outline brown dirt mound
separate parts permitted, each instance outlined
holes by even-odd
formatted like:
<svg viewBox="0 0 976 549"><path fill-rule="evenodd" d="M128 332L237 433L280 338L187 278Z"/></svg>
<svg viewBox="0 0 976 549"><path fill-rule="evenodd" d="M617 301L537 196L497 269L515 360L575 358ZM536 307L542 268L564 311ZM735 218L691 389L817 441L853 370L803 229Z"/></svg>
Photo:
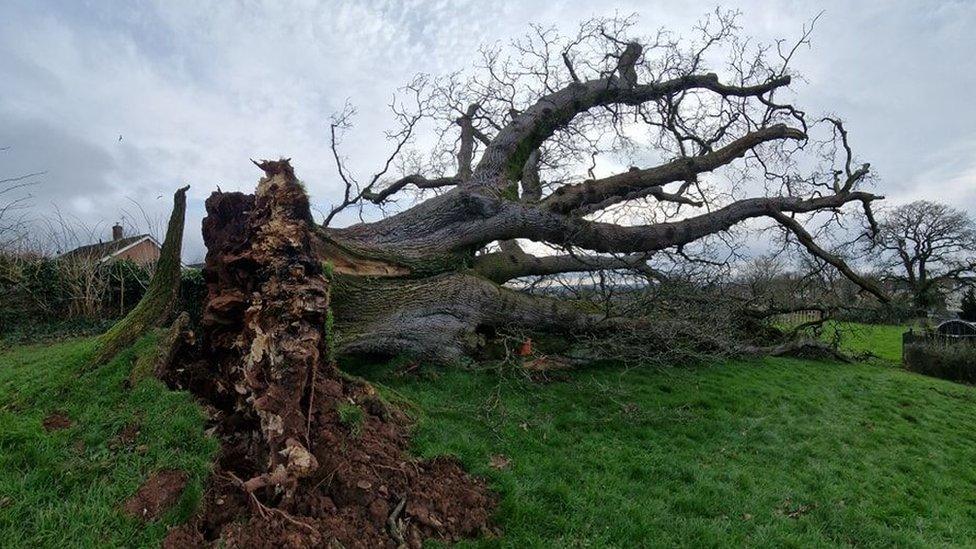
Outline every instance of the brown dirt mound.
<svg viewBox="0 0 976 549"><path fill-rule="evenodd" d="M247 493L241 482L260 471L248 458L247 437L241 437L241 418L231 415L218 417L218 432L223 435L224 445L219 465L204 497L201 510L188 524L170 531L163 547L221 545L232 547L320 547L338 543L347 548L398 547L420 547L424 538L451 542L467 537L492 534L487 525L497 500L483 481L468 475L454 458L442 457L419 462L408 455L409 421L402 413L381 400L370 385L341 379L326 379L317 384L312 417L310 449L320 465L314 475L300 479L298 487L286 497L270 487ZM346 410L355 405L363 413L355 423L341 416L337 402Z"/></svg>
<svg viewBox="0 0 976 549"><path fill-rule="evenodd" d="M161 470L151 475L138 490L124 505L124 510L127 514L148 521L156 519L178 501L187 483L187 477L184 472L176 470Z"/></svg>
<svg viewBox="0 0 976 549"><path fill-rule="evenodd" d="M75 423L64 414L60 412L54 412L45 418L42 423L43 428L47 431L55 431L69 428Z"/></svg>

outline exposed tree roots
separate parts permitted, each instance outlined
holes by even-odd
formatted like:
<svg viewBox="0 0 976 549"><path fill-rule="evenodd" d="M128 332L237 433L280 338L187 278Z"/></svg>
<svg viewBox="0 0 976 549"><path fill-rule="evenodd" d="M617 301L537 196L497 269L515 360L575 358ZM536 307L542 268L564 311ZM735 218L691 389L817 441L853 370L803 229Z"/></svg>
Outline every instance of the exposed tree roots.
<svg viewBox="0 0 976 549"><path fill-rule="evenodd" d="M344 377L331 361L328 335L330 282L314 249L308 201L286 161L259 164L266 173L254 196L237 193L215 193L208 201L203 235L209 251L204 275L209 287L199 346L182 357L180 369L168 373L169 382L192 391L212 406L216 430L225 446L201 512L187 525L170 532L166 545L174 547L215 543L236 547L399 547L419 547L425 537L450 541L484 532L495 501L483 482L466 474L454 460L416 461L408 453L408 420L399 410L385 403L370 385Z"/></svg>
<svg viewBox="0 0 976 549"><path fill-rule="evenodd" d="M422 462L409 456L408 420L402 413L384 403L369 386L332 377L316 384L309 443L318 468L284 488L284 484L251 490L246 479L258 477L265 464L252 461L258 436L240 414L217 413L217 431L225 445L200 511L189 523L170 532L166 547L222 545L230 547L419 547L424 539L432 538L447 541L489 533L487 527L495 500L483 482L465 473L454 459L442 458Z"/></svg>

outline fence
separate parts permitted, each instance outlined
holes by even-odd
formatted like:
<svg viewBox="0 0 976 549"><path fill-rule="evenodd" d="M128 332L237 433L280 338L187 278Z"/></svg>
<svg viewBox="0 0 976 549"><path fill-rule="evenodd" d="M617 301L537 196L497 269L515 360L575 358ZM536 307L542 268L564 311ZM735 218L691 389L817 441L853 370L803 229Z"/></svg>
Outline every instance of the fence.
<svg viewBox="0 0 976 549"><path fill-rule="evenodd" d="M771 317L772 322L777 325L792 328L805 324L819 321L823 319L823 313L819 310L805 310L779 314Z"/></svg>

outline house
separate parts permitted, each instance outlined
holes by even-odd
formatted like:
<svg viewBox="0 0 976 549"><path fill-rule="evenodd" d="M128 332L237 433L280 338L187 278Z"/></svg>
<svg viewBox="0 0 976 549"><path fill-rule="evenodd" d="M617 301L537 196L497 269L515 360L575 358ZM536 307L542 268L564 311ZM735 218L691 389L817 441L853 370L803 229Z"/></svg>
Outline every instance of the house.
<svg viewBox="0 0 976 549"><path fill-rule="evenodd" d="M102 263L117 260L127 259L144 266L153 264L159 259L161 248L160 243L150 235L146 234L131 236L125 236L121 225L117 224L112 227L112 240L79 247L61 255L62 258L75 259L87 258Z"/></svg>

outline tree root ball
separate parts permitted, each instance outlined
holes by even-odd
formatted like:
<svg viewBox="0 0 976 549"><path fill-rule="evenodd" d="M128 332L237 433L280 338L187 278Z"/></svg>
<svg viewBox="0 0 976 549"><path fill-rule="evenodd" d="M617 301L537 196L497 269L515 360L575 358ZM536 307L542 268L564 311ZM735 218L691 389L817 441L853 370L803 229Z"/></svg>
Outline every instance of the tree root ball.
<svg viewBox="0 0 976 549"><path fill-rule="evenodd" d="M409 421L401 412L384 402L371 385L344 377L330 360L329 314L331 281L316 253L314 230L306 196L286 161L259 163L266 173L253 196L236 193L214 193L208 201L203 233L208 252L204 275L208 288L199 344L178 357L182 367L174 370L170 383L193 391L210 406L217 433L223 440L222 454L198 515L187 524L170 532L165 545L208 544L236 547L315 547L340 545L344 547L420 547L425 538L452 541L485 533L496 500L483 481L466 474L455 460L444 458L418 462L408 454Z"/></svg>

